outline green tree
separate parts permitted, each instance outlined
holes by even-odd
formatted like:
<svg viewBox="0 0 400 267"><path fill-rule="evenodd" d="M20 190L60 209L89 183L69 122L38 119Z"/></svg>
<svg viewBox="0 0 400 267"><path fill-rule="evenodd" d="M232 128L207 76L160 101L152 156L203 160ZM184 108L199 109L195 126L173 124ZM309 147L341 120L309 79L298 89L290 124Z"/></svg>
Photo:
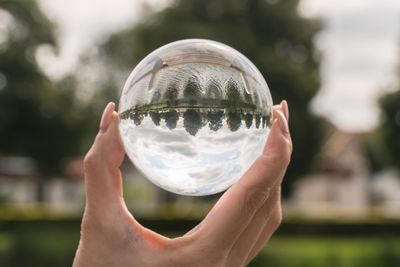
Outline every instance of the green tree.
<svg viewBox="0 0 400 267"><path fill-rule="evenodd" d="M255 118L256 128L258 129L260 126L261 120L261 116L258 114L256 114Z"/></svg>
<svg viewBox="0 0 400 267"><path fill-rule="evenodd" d="M236 112L228 112L227 117L227 124L229 129L233 132L237 131L240 128L241 124L241 117L240 113Z"/></svg>
<svg viewBox="0 0 400 267"><path fill-rule="evenodd" d="M381 123L373 132L365 137L365 145L368 154L372 172L378 172L387 167L396 168L400 171L400 160L399 156L400 146L400 63L398 66L397 89L390 93L381 96L378 101L381 111ZM400 60L400 53L399 58Z"/></svg>
<svg viewBox="0 0 400 267"><path fill-rule="evenodd" d="M149 114L149 115L151 118L153 122L156 126L159 126L160 125L161 117L160 113L156 111L151 111Z"/></svg>
<svg viewBox="0 0 400 267"><path fill-rule="evenodd" d="M137 126L139 126L144 118L144 115L140 112L134 111L136 112L131 113L131 115L130 119L133 120L134 124Z"/></svg>
<svg viewBox="0 0 400 267"><path fill-rule="evenodd" d="M178 97L179 92L177 86L178 85L174 82L171 82L168 86L165 93L164 98L166 100L169 107L174 107L176 103L176 101Z"/></svg>
<svg viewBox="0 0 400 267"><path fill-rule="evenodd" d="M186 98L189 102L196 103L196 100L201 97L201 91L200 84L197 76L191 76L188 80L185 86L183 93L184 98Z"/></svg>
<svg viewBox="0 0 400 267"><path fill-rule="evenodd" d="M207 98L218 99L223 99L222 93L220 89L217 84L217 81L213 80L215 79L210 79L207 86L206 87L206 94Z"/></svg>
<svg viewBox="0 0 400 267"><path fill-rule="evenodd" d="M384 151L388 154L384 157L388 161L382 164L386 165L390 165L396 167L400 170L400 159L399 155L400 147L400 89L398 91L388 94L381 98L380 103L381 108L384 116L383 124L380 130L380 139L383 143L384 147Z"/></svg>
<svg viewBox="0 0 400 267"><path fill-rule="evenodd" d="M241 98L240 89L239 89L237 84L233 79L229 79L225 86L225 87L227 98L229 101L230 105L236 105L241 102Z"/></svg>
<svg viewBox="0 0 400 267"><path fill-rule="evenodd" d="M253 115L248 113L244 115L244 119L246 127L249 128L252 126L253 120Z"/></svg>
<svg viewBox="0 0 400 267"><path fill-rule="evenodd" d="M321 137L321 122L309 112L309 103L318 90L320 83L318 54L313 43L314 38L320 27L320 22L303 18L297 13L299 0L280 0L276 1L254 0L176 0L167 8L158 12L151 12L144 17L141 22L131 28L111 36L104 46L102 51L118 65L130 69L142 58L153 50L167 43L181 39L190 38L204 38L219 41L227 44L242 52L257 66L268 82L275 103L279 103L283 99L287 99L292 112L290 122L294 147L291 164L288 169L284 184L283 193L288 194L291 185L295 179L308 171L313 157L320 146Z"/></svg>
<svg viewBox="0 0 400 267"><path fill-rule="evenodd" d="M93 129L92 112L76 100L75 96L76 80L70 77L64 79L57 84L52 83L42 72L35 59L35 50L42 45L47 45L56 49L56 44L53 26L40 10L35 0L1 0L0 5L0 18L5 20L4 28L0 28L0 32L6 37L0 40L0 141L0 154L32 157L36 162L39 179L38 186L38 200L42 200L43 194L43 187L40 181L62 172L66 158L79 155L88 140L84 138L84 133Z"/></svg>
<svg viewBox="0 0 400 267"><path fill-rule="evenodd" d="M193 109L189 109L184 113L183 117L184 121L183 122L183 126L188 133L193 136L195 136L199 130L203 127L203 123L201 115L199 112Z"/></svg>
<svg viewBox="0 0 400 267"><path fill-rule="evenodd" d="M165 119L166 125L170 130L172 130L176 128L178 120L179 120L179 115L176 110L169 110L169 111L163 114L163 118Z"/></svg>
<svg viewBox="0 0 400 267"><path fill-rule="evenodd" d="M209 127L211 130L217 132L221 127L222 129L224 116L224 111L211 111L207 113L207 118L209 122Z"/></svg>

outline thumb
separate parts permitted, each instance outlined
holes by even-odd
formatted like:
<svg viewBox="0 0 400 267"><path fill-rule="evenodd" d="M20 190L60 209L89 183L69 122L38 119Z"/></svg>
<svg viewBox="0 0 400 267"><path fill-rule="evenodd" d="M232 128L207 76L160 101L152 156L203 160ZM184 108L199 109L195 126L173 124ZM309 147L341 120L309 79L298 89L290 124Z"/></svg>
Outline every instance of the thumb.
<svg viewBox="0 0 400 267"><path fill-rule="evenodd" d="M85 157L84 161L86 200L88 206L100 207L103 209L108 206L116 203L120 204L122 199L122 180L121 173L119 168L124 158L125 152L120 138L118 124L119 126L119 117L115 109L115 103L109 103L106 107L103 114L100 125L100 129L91 148Z"/></svg>
<svg viewBox="0 0 400 267"><path fill-rule="evenodd" d="M220 199L208 215L203 222L203 228L198 231L203 231L207 244L213 244L213 247L223 248L232 245L245 228L246 228L256 213L269 198L270 192L273 188L279 186L289 163L292 149L292 145L289 132L287 120L280 109L274 112L274 119L263 154L259 157L238 182L231 187Z"/></svg>
<svg viewBox="0 0 400 267"><path fill-rule="evenodd" d="M243 178L238 181L238 183L243 185L247 188L262 188L267 189L272 188L281 183L283 176L290 161L292 150L292 143L289 131L287 118L280 109L278 109L274 111L274 119L267 142L265 145L263 153L255 162L246 173Z"/></svg>

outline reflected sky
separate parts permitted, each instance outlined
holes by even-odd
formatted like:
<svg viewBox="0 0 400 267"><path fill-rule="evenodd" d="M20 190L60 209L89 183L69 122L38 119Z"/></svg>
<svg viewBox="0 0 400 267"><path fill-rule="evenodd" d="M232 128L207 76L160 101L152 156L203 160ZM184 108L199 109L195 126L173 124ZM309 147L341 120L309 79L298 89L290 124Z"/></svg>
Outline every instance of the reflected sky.
<svg viewBox="0 0 400 267"><path fill-rule="evenodd" d="M165 119L161 119L158 127L149 116L145 116L139 125L135 124L133 119L122 119L120 125L121 135L128 155L138 169L142 171L153 183L169 191L186 195L204 195L217 193L223 191L239 179L242 175L261 153L270 128L256 128L254 123L248 129L243 122L234 132L230 129L226 118L222 118L222 127L215 131L204 125L193 135L185 129L183 116L179 116L175 128L169 129Z"/></svg>

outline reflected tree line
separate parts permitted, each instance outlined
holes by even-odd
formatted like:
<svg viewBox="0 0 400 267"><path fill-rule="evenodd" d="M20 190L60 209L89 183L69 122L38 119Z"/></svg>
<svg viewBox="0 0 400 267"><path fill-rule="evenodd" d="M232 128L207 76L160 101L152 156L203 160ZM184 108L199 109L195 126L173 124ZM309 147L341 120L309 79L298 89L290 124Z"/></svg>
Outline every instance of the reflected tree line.
<svg viewBox="0 0 400 267"><path fill-rule="evenodd" d="M210 107L223 109L226 108L236 108L245 109L251 111L256 111L258 106L262 105L259 98L258 94L251 94L246 91L243 86L231 78L223 84L213 78L210 79L207 85L203 88L201 87L198 76L192 75L188 79L182 89L179 85L177 81L173 80L167 85L165 89L156 90L150 97L150 104L142 105L141 109L144 110L152 109L156 106L159 108L189 108L193 107L204 108Z"/></svg>
<svg viewBox="0 0 400 267"><path fill-rule="evenodd" d="M218 131L223 125L225 120L229 129L233 132L237 131L242 125L248 129L252 127L252 126L258 129L269 127L270 116L265 116L255 113L247 113L231 110L214 110L194 109L173 109L158 111L144 111L135 109L131 109L120 114L121 119L131 119L136 126L140 125L145 117L149 117L155 126L161 126L162 120L164 121L166 126L171 130L177 128L177 123L180 118L183 118L183 126L187 132L193 136L195 136L200 129L207 126L213 131Z"/></svg>
<svg viewBox="0 0 400 267"><path fill-rule="evenodd" d="M161 120L165 120L165 125L171 130L176 128L179 118L183 118L183 126L188 133L195 136L201 128L207 126L213 131L218 131L223 125L225 120L229 129L233 132L237 131L243 124L246 128L250 128L254 125L255 129L268 127L270 120L270 115L264 115L265 111L260 110L256 107L261 105L258 94L250 94L238 83L231 78L222 85L214 79L212 77L206 87L202 88L200 84L199 79L196 75L192 75L188 79L183 87L178 86L177 81L173 80L169 83L165 89L156 90L150 97L150 104L138 105L120 114L121 119L131 119L135 125L139 126L144 118L149 116L156 127L161 125Z"/></svg>

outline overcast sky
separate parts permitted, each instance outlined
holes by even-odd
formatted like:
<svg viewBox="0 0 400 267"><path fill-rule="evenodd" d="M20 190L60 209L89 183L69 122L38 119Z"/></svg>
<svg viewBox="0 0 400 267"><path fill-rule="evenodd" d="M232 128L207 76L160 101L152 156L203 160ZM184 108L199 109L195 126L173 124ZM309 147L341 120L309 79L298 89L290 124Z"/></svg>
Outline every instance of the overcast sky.
<svg viewBox="0 0 400 267"><path fill-rule="evenodd" d="M395 68L400 55L400 0L338 0L334 1L318 0L302 0L300 11L304 16L319 16L323 18L326 27L321 34L317 37L316 42L323 54L322 69L322 86L319 93L312 103L312 109L315 113L323 115L343 130L350 131L368 131L377 125L379 118L379 113L376 104L377 97L388 90L395 79ZM50 74L54 76L59 76L72 69L76 63L79 52L92 43L100 40L109 33L124 28L138 20L140 13L140 5L144 3L156 5L161 8L167 4L167 0L41 0L43 8L53 21L58 24L62 48L60 56L56 58L44 57L44 64L52 66Z"/></svg>

